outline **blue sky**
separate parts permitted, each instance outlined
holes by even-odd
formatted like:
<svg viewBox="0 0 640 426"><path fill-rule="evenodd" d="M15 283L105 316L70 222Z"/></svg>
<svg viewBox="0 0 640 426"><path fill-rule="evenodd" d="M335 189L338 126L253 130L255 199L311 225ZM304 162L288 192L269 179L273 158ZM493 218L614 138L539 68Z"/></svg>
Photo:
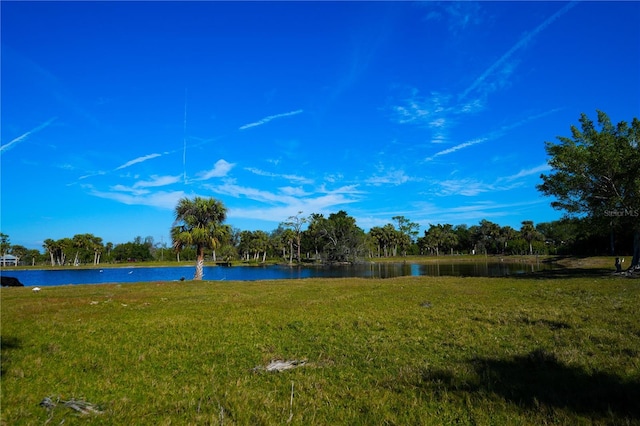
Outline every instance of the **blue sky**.
<svg viewBox="0 0 640 426"><path fill-rule="evenodd" d="M540 173L548 172L543 142L567 135L583 111L595 119L597 109L605 111L616 122L640 116L640 3L634 2L109 2L1 2L1 231L9 235L12 243L41 249L42 240L91 233L116 244L141 236L167 242L176 200L197 195L220 199L228 208L227 223L241 229L271 231L291 215L347 211L364 230L390 223L397 214L421 224L421 234L431 223L476 224L483 219L519 228L522 220L551 221L561 217L535 189Z"/></svg>

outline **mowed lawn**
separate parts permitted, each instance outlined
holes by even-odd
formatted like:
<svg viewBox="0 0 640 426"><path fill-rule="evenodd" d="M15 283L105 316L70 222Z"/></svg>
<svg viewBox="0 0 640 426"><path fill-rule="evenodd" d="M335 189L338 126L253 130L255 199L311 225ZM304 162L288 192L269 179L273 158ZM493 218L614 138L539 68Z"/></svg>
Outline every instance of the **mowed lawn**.
<svg viewBox="0 0 640 426"><path fill-rule="evenodd" d="M2 375L1 380L1 421L3 425L82 424L148 425L441 425L640 424L640 280L603 276L544 278L505 278L411 277L392 279L319 279L253 282L175 282L47 287L36 293L29 288L1 288ZM298 367L277 373L264 369L272 360L299 361ZM96 411L85 415L64 404L69 401L92 404ZM39 404L46 397L52 398L48 408Z"/></svg>

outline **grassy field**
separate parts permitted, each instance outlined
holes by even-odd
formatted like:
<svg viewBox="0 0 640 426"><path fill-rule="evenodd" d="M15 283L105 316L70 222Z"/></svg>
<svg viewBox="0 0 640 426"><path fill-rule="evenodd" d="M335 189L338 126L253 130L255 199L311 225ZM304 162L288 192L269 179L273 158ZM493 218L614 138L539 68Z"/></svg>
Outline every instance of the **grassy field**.
<svg viewBox="0 0 640 426"><path fill-rule="evenodd" d="M30 288L1 288L2 348L0 418L3 425L73 424L198 425L443 425L640 424L640 280L594 274L571 276L503 278L410 277L391 279L315 279L291 281L154 283L47 287L35 294ZM264 368L276 359L307 362L293 369L277 373ZM65 405L65 401L92 403L98 412L83 414ZM46 397L52 398L48 408L38 405Z"/></svg>

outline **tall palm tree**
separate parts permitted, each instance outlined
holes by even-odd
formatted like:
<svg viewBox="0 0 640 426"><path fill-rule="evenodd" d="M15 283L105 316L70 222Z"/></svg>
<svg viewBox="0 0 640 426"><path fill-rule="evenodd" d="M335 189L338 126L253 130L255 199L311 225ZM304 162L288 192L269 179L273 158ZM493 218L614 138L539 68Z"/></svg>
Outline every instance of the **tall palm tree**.
<svg viewBox="0 0 640 426"><path fill-rule="evenodd" d="M51 266L55 266L55 261L56 243L57 242L52 239L45 239L44 242L43 246L45 249L45 251L49 253L51 262Z"/></svg>
<svg viewBox="0 0 640 426"><path fill-rule="evenodd" d="M284 230L281 237L284 244L289 246L289 263L290 265L294 262L292 262L293 258L293 244L295 240L295 233L293 230L289 229L284 229Z"/></svg>
<svg viewBox="0 0 640 426"><path fill-rule="evenodd" d="M175 209L175 220L171 230L171 236L174 249L178 252L186 246L195 246L197 257L194 280L201 280L203 276L204 254L206 249L216 249L220 244L224 226L222 224L226 218L226 208L221 201L211 198L196 197L192 199L184 198L180 199Z"/></svg>
<svg viewBox="0 0 640 426"><path fill-rule="evenodd" d="M533 253L532 245L532 241L540 239L541 235L537 231L534 226L534 222L529 220L525 221L522 221L522 226L520 230L521 236L528 242L529 246L529 254L532 255Z"/></svg>

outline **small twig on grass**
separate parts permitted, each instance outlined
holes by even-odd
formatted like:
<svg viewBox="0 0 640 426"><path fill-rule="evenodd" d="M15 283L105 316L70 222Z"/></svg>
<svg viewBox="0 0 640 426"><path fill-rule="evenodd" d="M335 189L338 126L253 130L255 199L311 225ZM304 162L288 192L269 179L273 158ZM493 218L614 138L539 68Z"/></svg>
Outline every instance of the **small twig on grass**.
<svg viewBox="0 0 640 426"><path fill-rule="evenodd" d="M72 399L72 400L64 402L64 405L82 414L101 414L102 412L94 407L93 404L89 403L85 401Z"/></svg>
<svg viewBox="0 0 640 426"><path fill-rule="evenodd" d="M270 364L265 367L259 366L253 368L253 371L257 371L264 370L271 372L278 372L295 368L303 366L308 362L305 360L292 360L288 361L278 360L272 360Z"/></svg>
<svg viewBox="0 0 640 426"><path fill-rule="evenodd" d="M94 407L94 405L88 402L81 400L72 399L68 401L64 401L57 397L55 403L51 397L45 397L40 403L39 405L44 407L48 410L51 411L56 408L59 403L61 403L65 406L84 415L91 414L102 414L103 412Z"/></svg>
<svg viewBox="0 0 640 426"><path fill-rule="evenodd" d="M294 392L294 383L292 380L291 387L290 408L290 415L287 421L287 423L290 423L293 417L293 411L292 411Z"/></svg>
<svg viewBox="0 0 640 426"><path fill-rule="evenodd" d="M224 408L220 403L219 405L220 409L219 416L220 425L223 426L224 424L224 416L225 418L224 412Z"/></svg>

